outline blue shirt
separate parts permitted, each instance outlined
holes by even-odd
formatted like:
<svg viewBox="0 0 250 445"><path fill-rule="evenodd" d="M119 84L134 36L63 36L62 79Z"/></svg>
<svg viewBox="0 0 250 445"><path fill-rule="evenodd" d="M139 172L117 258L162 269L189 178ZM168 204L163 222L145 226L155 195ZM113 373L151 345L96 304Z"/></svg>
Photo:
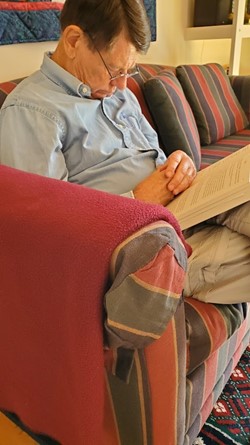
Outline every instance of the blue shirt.
<svg viewBox="0 0 250 445"><path fill-rule="evenodd" d="M41 69L23 81L8 95L0 113L0 163L31 172L84 185L113 193L121 194L133 189L140 181L154 171L156 165L165 162L166 158L158 143L157 135L141 112L137 99L129 89L118 90L110 97L99 100L90 98L90 88L62 68L49 58L49 54L45 54Z"/></svg>

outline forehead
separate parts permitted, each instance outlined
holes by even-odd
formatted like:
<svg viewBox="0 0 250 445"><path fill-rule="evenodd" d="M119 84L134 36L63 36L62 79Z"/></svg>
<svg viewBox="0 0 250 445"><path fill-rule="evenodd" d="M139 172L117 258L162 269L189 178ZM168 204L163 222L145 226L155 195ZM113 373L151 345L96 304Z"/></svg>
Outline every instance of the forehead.
<svg viewBox="0 0 250 445"><path fill-rule="evenodd" d="M116 67L127 67L133 65L135 61L137 53L136 49L127 37L122 33L115 39L111 47L107 51L103 51L103 55L105 55L108 63Z"/></svg>

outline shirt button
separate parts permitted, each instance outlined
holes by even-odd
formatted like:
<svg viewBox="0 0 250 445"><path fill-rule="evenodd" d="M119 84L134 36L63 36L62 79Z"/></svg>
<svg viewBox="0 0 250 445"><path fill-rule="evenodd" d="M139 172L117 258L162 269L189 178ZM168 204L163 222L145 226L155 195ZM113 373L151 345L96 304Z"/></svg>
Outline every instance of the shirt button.
<svg viewBox="0 0 250 445"><path fill-rule="evenodd" d="M82 87L82 93L86 94L88 91L87 87Z"/></svg>

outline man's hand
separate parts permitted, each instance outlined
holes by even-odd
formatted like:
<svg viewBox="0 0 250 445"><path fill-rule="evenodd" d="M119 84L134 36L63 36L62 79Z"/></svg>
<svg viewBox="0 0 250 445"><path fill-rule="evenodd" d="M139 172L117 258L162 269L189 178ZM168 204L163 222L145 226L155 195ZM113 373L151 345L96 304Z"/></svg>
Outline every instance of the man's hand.
<svg viewBox="0 0 250 445"><path fill-rule="evenodd" d="M161 171L165 171L165 175L168 180L167 187L175 196L182 192L190 186L194 179L196 175L196 169L193 162L189 156L184 152L180 150L177 150L170 154L165 164L159 168Z"/></svg>
<svg viewBox="0 0 250 445"><path fill-rule="evenodd" d="M190 157L184 151L177 150L169 156L165 164L159 167L148 177L137 185L133 191L135 198L148 202L166 205L178 194L188 188L196 175L196 169Z"/></svg>
<svg viewBox="0 0 250 445"><path fill-rule="evenodd" d="M133 191L135 198L144 201L164 205L164 206L174 198L174 194L166 188L169 181L165 173L165 169L161 171L159 167L149 176L137 185Z"/></svg>

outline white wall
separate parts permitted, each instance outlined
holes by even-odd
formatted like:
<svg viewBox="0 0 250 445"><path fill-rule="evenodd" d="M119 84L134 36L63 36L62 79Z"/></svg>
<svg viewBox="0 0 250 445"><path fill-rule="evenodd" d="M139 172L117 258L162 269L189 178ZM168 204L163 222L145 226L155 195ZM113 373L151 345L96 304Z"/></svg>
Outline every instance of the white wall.
<svg viewBox="0 0 250 445"><path fill-rule="evenodd" d="M162 63L174 65L182 63L185 52L185 43L183 37L183 13L182 8L183 0L173 0L169 1L163 0L157 0L156 8L157 14L157 41L152 43L147 55L140 57L140 60L153 63Z"/></svg>
<svg viewBox="0 0 250 445"><path fill-rule="evenodd" d="M241 54L240 73L241 74L250 74L250 38L246 38L248 39L243 39Z"/></svg>
<svg viewBox="0 0 250 445"><path fill-rule="evenodd" d="M185 41L184 36L184 31L187 21L187 14L188 0L157 0L157 42L152 43L147 56L139 56L139 61L176 65L184 63L204 63L214 61L228 66L230 51L230 39L223 40ZM44 42L40 43L23 44L0 46L0 58L1 62L0 71L0 81L3 81L27 75L39 68L45 50L53 50L56 44L55 42ZM241 74L250 74L250 39L245 39L242 48L241 66L240 71Z"/></svg>
<svg viewBox="0 0 250 445"><path fill-rule="evenodd" d="M46 50L52 50L56 47L56 42L40 42L38 43L32 43L16 44L0 46L0 58L1 62L0 71L0 82L21 77L29 75L40 67L42 61L43 55Z"/></svg>
<svg viewBox="0 0 250 445"><path fill-rule="evenodd" d="M194 63L201 64L211 62L216 62L221 64L226 67L229 63L230 55L231 43L230 39L186 41L184 37L184 30L187 25L191 26L193 13L192 8L194 0L157 0L157 42L153 42L147 56L141 56L139 60L154 63L161 63L169 65L176 65L186 63ZM243 40L241 55L240 74L250 74L250 38Z"/></svg>

